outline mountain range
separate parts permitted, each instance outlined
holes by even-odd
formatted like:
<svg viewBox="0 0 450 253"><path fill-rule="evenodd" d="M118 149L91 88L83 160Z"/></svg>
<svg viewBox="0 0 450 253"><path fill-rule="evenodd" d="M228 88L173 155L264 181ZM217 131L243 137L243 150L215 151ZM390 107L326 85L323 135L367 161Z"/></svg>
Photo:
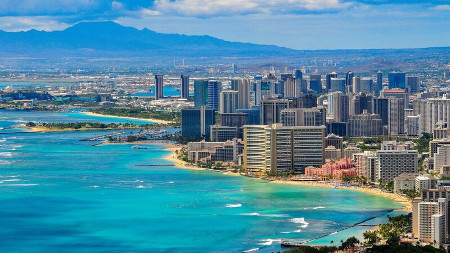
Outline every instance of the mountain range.
<svg viewBox="0 0 450 253"><path fill-rule="evenodd" d="M211 36L199 36L175 34L165 34L156 32L146 28L141 30L130 27L126 27L114 22L109 21L105 22L85 22L79 23L62 31L54 31L50 32L33 30L22 32L10 32L0 31L0 55L8 56L125 56L168 55L200 57L205 56L253 56L291 54L299 51L277 46L225 41Z"/></svg>

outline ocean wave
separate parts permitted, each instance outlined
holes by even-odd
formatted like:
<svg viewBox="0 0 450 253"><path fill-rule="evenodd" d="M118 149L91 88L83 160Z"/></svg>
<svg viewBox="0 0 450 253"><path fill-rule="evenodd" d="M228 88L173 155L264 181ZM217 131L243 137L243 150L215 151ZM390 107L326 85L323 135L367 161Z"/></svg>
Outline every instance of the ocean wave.
<svg viewBox="0 0 450 253"><path fill-rule="evenodd" d="M0 180L0 183L9 182L15 182L20 181L23 179L19 179L15 178L16 179L10 179Z"/></svg>
<svg viewBox="0 0 450 253"><path fill-rule="evenodd" d="M321 206L316 207L312 208L316 210L317 209L325 209L325 207Z"/></svg>
<svg viewBox="0 0 450 253"><path fill-rule="evenodd" d="M240 203L236 204L226 204L226 207L229 208L233 208L242 207L242 204L238 204Z"/></svg>
<svg viewBox="0 0 450 253"><path fill-rule="evenodd" d="M248 250L242 251L246 253L251 252L257 251L260 249L258 248L253 248Z"/></svg>
<svg viewBox="0 0 450 253"><path fill-rule="evenodd" d="M13 163L10 161L0 160L0 165L7 165Z"/></svg>
<svg viewBox="0 0 450 253"><path fill-rule="evenodd" d="M12 157L12 153L10 152L0 152L0 157Z"/></svg>
<svg viewBox="0 0 450 253"><path fill-rule="evenodd" d="M32 186L36 186L39 184L4 184L0 185L1 186L16 187L16 186L19 187L27 187Z"/></svg>
<svg viewBox="0 0 450 253"><path fill-rule="evenodd" d="M282 239L262 239L260 243L259 244L259 245L268 246L272 245L275 242L280 242L281 244Z"/></svg>
<svg viewBox="0 0 450 253"><path fill-rule="evenodd" d="M310 223L306 222L304 218L292 218L294 219L290 219L289 221L296 224L303 224L299 227L303 228L306 228L309 224Z"/></svg>
<svg viewBox="0 0 450 253"><path fill-rule="evenodd" d="M176 182L172 181L170 181L166 183L170 184L174 184Z"/></svg>
<svg viewBox="0 0 450 253"><path fill-rule="evenodd" d="M245 213L239 215L250 216L260 216L260 214L255 212L253 213Z"/></svg>
<svg viewBox="0 0 450 253"><path fill-rule="evenodd" d="M1 140L0 138L0 142L5 142L6 140L6 138L2 138Z"/></svg>
<svg viewBox="0 0 450 253"><path fill-rule="evenodd" d="M90 188L99 188L101 186L95 185L91 186L88 187Z"/></svg>

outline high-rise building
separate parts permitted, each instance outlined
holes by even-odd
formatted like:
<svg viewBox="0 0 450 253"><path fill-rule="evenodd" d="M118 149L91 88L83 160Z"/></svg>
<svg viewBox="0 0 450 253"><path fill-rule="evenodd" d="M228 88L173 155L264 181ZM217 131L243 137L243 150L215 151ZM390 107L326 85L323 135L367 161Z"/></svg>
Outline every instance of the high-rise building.
<svg viewBox="0 0 450 253"><path fill-rule="evenodd" d="M317 97L312 94L302 94L297 100L297 104L299 108L310 108L317 107Z"/></svg>
<svg viewBox="0 0 450 253"><path fill-rule="evenodd" d="M182 109L181 112L182 119L181 122L181 133L183 138L192 140L197 139L210 139L210 126L215 124L215 110L211 109L207 109L204 105L199 109Z"/></svg>
<svg viewBox="0 0 450 253"><path fill-rule="evenodd" d="M323 108L291 108L289 109L285 109L281 111L281 122L283 126L320 126L326 124L326 110Z"/></svg>
<svg viewBox="0 0 450 253"><path fill-rule="evenodd" d="M389 117L389 99L387 98L373 98L373 113L380 115L380 118L381 116L383 126L387 126L388 125Z"/></svg>
<svg viewBox="0 0 450 253"><path fill-rule="evenodd" d="M284 81L283 79L284 85L284 97L299 97L301 93L300 91L300 87L297 83L292 75L293 74L286 74Z"/></svg>
<svg viewBox="0 0 450 253"><path fill-rule="evenodd" d="M366 93L370 93L374 92L373 81L371 78L361 78L360 81L360 92Z"/></svg>
<svg viewBox="0 0 450 253"><path fill-rule="evenodd" d="M231 90L228 90L220 92L220 97L219 101L220 103L219 109L219 113L235 113L238 108L238 98L239 92L237 91Z"/></svg>
<svg viewBox="0 0 450 253"><path fill-rule="evenodd" d="M356 165L357 171L358 171L358 175L364 177L367 181L372 182L377 182L378 163L378 159L375 152L371 151L366 151L362 153L353 154Z"/></svg>
<svg viewBox="0 0 450 253"><path fill-rule="evenodd" d="M326 74L326 90L328 91L332 88L331 85L331 78L337 78L337 73L335 72L330 73Z"/></svg>
<svg viewBox="0 0 450 253"><path fill-rule="evenodd" d="M421 115L420 119L422 128L424 132L433 133L434 128L438 125L446 124L447 126L450 122L450 99L447 98L447 95L440 98L421 99L417 99L413 100L413 115Z"/></svg>
<svg viewBox="0 0 450 253"><path fill-rule="evenodd" d="M349 129L349 137L369 137L382 135L382 122L380 116L377 114L369 114L364 110L363 114L355 115L350 116L348 125Z"/></svg>
<svg viewBox="0 0 450 253"><path fill-rule="evenodd" d="M272 97L275 93L275 83L277 83L277 79L275 75L271 74L267 74L263 77L255 78L255 105L260 105L261 100L266 99L272 98Z"/></svg>
<svg viewBox="0 0 450 253"><path fill-rule="evenodd" d="M163 94L163 75L155 75L155 100L157 100L164 97Z"/></svg>
<svg viewBox="0 0 450 253"><path fill-rule="evenodd" d="M383 183L391 182L396 177L403 173L418 173L418 150L380 150L376 152L378 160L378 166L376 174L376 179Z"/></svg>
<svg viewBox="0 0 450 253"><path fill-rule="evenodd" d="M181 98L186 99L190 98L189 97L189 75L181 75Z"/></svg>
<svg viewBox="0 0 450 253"><path fill-rule="evenodd" d="M352 71L348 71L350 72L347 72L346 77L346 92L348 93L352 93L353 91L353 81L354 73Z"/></svg>
<svg viewBox="0 0 450 253"><path fill-rule="evenodd" d="M378 93L382 90L383 86L382 88L383 81L383 77L382 77L383 75L381 71L378 71L377 74L377 78L376 85L374 90L377 94Z"/></svg>
<svg viewBox="0 0 450 253"><path fill-rule="evenodd" d="M391 136L397 136L401 135L405 133L405 129L404 125L405 119L405 111L404 113L405 105L403 99L393 98L389 98L388 101L388 134Z"/></svg>
<svg viewBox="0 0 450 253"><path fill-rule="evenodd" d="M345 94L346 92L346 88L345 84L346 80L343 78L332 78L334 77L330 78L330 87L329 92L332 92L339 91Z"/></svg>
<svg viewBox="0 0 450 253"><path fill-rule="evenodd" d="M347 95L343 95L342 92L334 92L332 93L333 101L333 117L335 122L348 122L349 112L349 98Z"/></svg>
<svg viewBox="0 0 450 253"><path fill-rule="evenodd" d="M407 116L406 119L406 134L410 137L420 137L422 134L422 129L420 117L422 117L419 115L417 116Z"/></svg>
<svg viewBox="0 0 450 253"><path fill-rule="evenodd" d="M322 88L321 75L317 74L311 74L310 77L310 89L314 91L315 92L320 93L322 92Z"/></svg>
<svg viewBox="0 0 450 253"><path fill-rule="evenodd" d="M398 88L401 89L406 89L406 87L405 78L406 74L402 72L390 72L392 73L388 73L389 90L390 89Z"/></svg>
<svg viewBox="0 0 450 253"><path fill-rule="evenodd" d="M251 125L256 125L260 124L261 120L261 107L259 106L253 106L249 109L239 109L235 112L239 113L243 113L247 114L247 118L248 120L246 124Z"/></svg>
<svg viewBox="0 0 450 253"><path fill-rule="evenodd" d="M418 76L407 76L406 79L406 86L409 93L416 93L420 91L420 80Z"/></svg>
<svg viewBox="0 0 450 253"><path fill-rule="evenodd" d="M206 106L209 104L208 101L208 80L194 80L194 106L195 108L199 108L202 106Z"/></svg>
<svg viewBox="0 0 450 253"><path fill-rule="evenodd" d="M281 112L283 109L290 108L295 108L296 106L296 100L282 99L269 99L267 100L263 100L261 103L261 124L264 125L269 125L277 123L281 123Z"/></svg>
<svg viewBox="0 0 450 253"><path fill-rule="evenodd" d="M238 96L238 108L241 109L246 109L250 108L250 79L244 78L246 79L239 79L237 86Z"/></svg>
<svg viewBox="0 0 450 253"><path fill-rule="evenodd" d="M210 141L213 142L222 142L226 141L231 140L238 137L238 129L237 127L233 127L216 125L211 125L210 128Z"/></svg>
<svg viewBox="0 0 450 253"><path fill-rule="evenodd" d="M369 95L363 94L365 93L361 93L356 95L351 96L351 98L349 108L349 115L362 114L365 109L367 113L372 114L373 112L373 97Z"/></svg>
<svg viewBox="0 0 450 253"><path fill-rule="evenodd" d="M361 83L361 77L353 77L352 84L352 92L355 94L357 94L361 92L361 86L360 81Z"/></svg>
<svg viewBox="0 0 450 253"><path fill-rule="evenodd" d="M307 83L305 82L303 82L303 74L301 70L298 69L294 71L295 79L295 85L300 88L299 89L300 93L307 93Z"/></svg>
<svg viewBox="0 0 450 253"><path fill-rule="evenodd" d="M324 163L325 153L324 141L325 127L285 127L280 124L275 124L270 126L244 126L244 169L249 172L262 174L268 172L274 173L283 172L303 173L306 166L320 166Z"/></svg>
<svg viewBox="0 0 450 253"><path fill-rule="evenodd" d="M221 82L217 81L210 80L209 82L208 80L208 104L209 108L216 110L220 109L219 108L219 95L221 91Z"/></svg>

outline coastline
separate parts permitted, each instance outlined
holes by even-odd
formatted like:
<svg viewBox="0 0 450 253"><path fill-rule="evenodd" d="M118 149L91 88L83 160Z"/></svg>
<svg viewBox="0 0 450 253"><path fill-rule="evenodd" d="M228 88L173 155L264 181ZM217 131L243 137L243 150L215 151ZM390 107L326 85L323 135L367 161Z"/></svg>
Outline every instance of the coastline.
<svg viewBox="0 0 450 253"><path fill-rule="evenodd" d="M120 116L108 115L91 112L79 112L82 114L90 116L101 117L115 118L122 119L138 120L142 121L146 121L150 123L163 124L167 124L174 123L173 121L169 121L156 119L150 118L140 118L132 117Z"/></svg>
<svg viewBox="0 0 450 253"><path fill-rule="evenodd" d="M336 186L331 182L323 182L317 181L311 182L299 181L283 180L277 179L279 180L270 181L270 183L283 184L302 186L312 187L331 188L335 188L354 191L386 198L388 198L402 205L402 208L396 209L397 211L412 212L412 204L411 200L404 196L399 195L392 193L385 192L377 188L368 188L358 187L350 186L352 187ZM172 152L164 158L169 161L174 163L177 167L185 169L194 170L201 170L205 171L207 169L193 165L178 159L175 151L180 150L182 146L173 144L167 146L166 150ZM238 173L234 173L228 172L223 174L236 175L241 175ZM160 145L159 143L156 145Z"/></svg>

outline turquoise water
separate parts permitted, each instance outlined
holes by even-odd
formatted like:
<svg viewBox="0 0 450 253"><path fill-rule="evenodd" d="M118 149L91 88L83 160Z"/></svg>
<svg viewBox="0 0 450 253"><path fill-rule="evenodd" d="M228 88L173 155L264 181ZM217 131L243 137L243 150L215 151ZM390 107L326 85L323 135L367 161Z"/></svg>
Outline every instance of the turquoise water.
<svg viewBox="0 0 450 253"><path fill-rule="evenodd" d="M4 252L239 252L258 248L260 253L280 250L279 241L289 239L302 241L325 235L373 216L385 216L387 210L400 207L391 200L356 192L337 189L326 189L273 184L265 181L225 175L216 172L192 171L161 165L170 163L162 158L169 153L160 146L151 146L147 149L132 149L130 145L113 145L91 146L96 143L78 141L100 133L96 132L43 133L7 133L0 131L0 248ZM21 118L62 121L76 119L63 114L34 113L25 117L22 112L0 111L4 126ZM327 237L316 243L338 242L346 233L339 233ZM357 227L347 232L359 236L366 227ZM108 119L92 117L92 120L100 121Z"/></svg>

